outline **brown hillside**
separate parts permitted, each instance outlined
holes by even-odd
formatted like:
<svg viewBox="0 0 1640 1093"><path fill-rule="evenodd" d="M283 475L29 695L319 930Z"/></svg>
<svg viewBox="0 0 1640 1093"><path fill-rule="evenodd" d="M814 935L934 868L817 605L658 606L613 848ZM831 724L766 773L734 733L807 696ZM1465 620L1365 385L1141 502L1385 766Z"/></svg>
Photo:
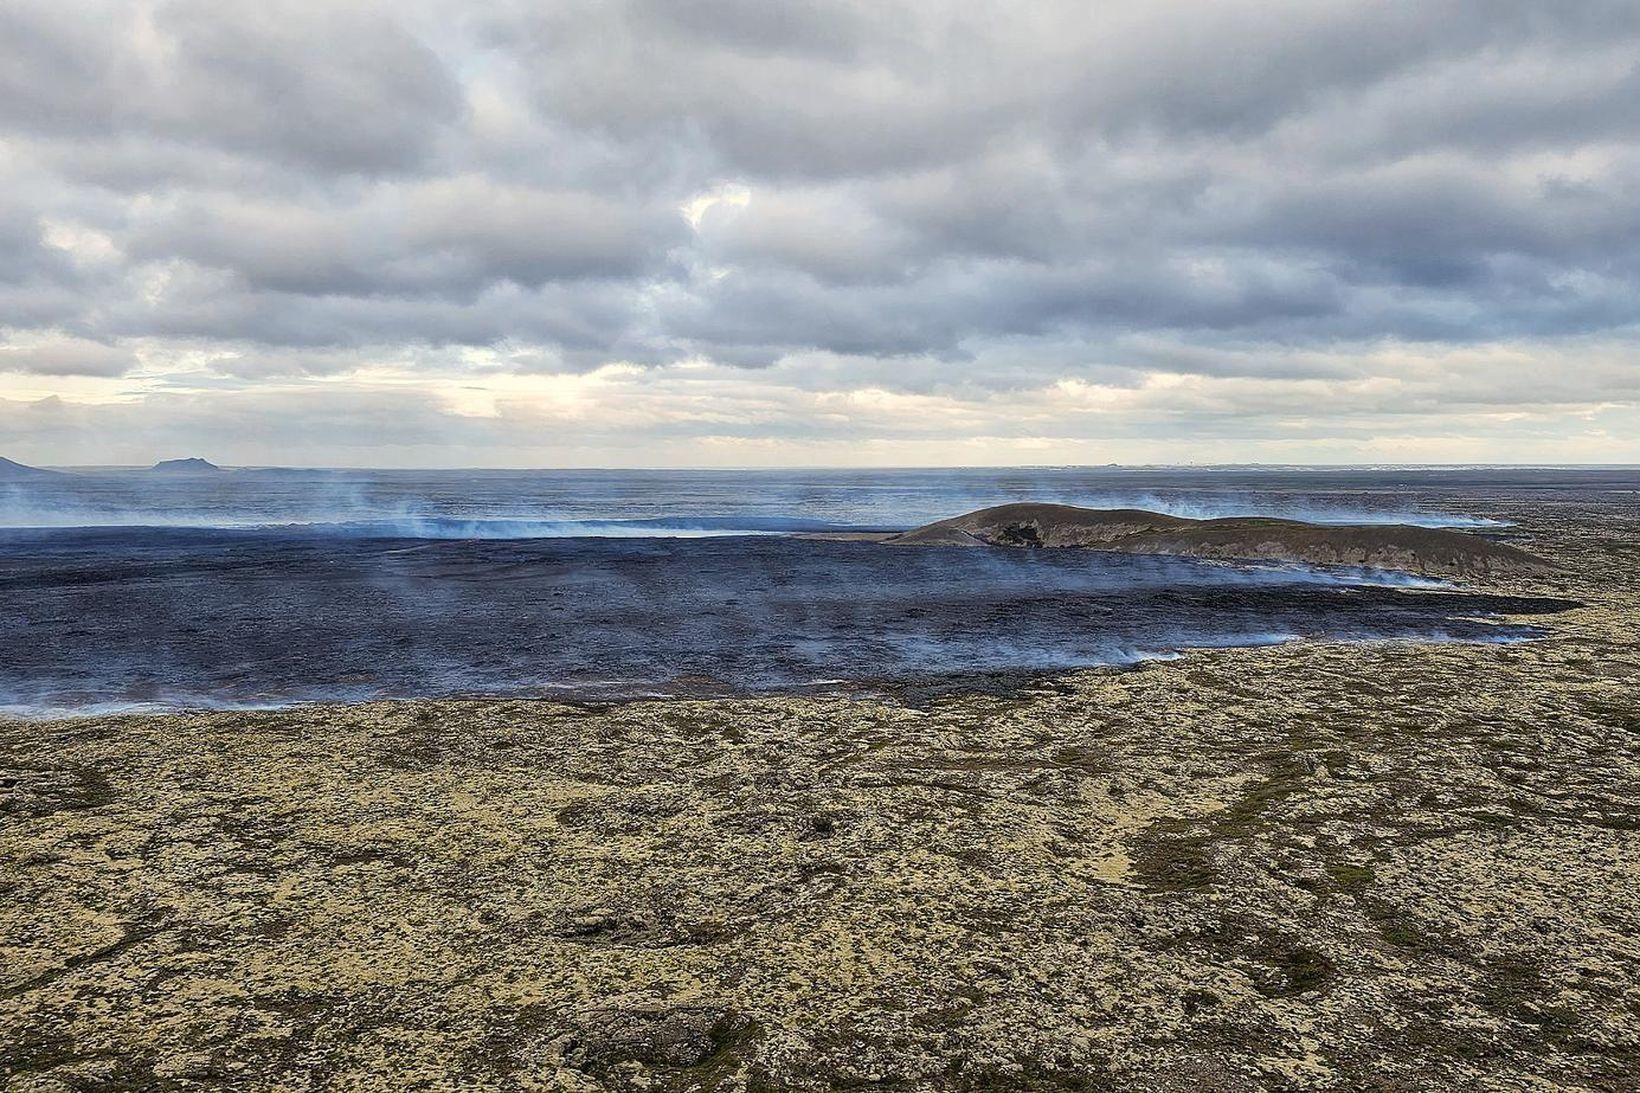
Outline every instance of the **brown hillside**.
<svg viewBox="0 0 1640 1093"><path fill-rule="evenodd" d="M1197 520L1138 510L1097 510L1057 504L1016 503L993 507L940 521L883 540L889 544L910 546L955 545L1062 548L1069 547L1202 558L1295 562L1308 564L1364 566L1439 576L1477 576L1536 573L1553 567L1546 561L1520 549L1462 532L1402 525L1327 525L1261 516Z"/></svg>

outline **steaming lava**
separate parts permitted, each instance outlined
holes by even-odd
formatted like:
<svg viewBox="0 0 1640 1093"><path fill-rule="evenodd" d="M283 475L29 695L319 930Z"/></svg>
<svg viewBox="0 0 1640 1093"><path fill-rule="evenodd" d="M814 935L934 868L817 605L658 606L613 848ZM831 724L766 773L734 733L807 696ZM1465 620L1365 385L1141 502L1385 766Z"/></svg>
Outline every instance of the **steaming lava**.
<svg viewBox="0 0 1640 1093"><path fill-rule="evenodd" d="M1015 503L983 509L880 539L887 544L910 546L951 546L1070 547L1138 554L1183 556L1208 559L1275 561L1319 565L1342 565L1402 571L1432 576L1540 575L1553 567L1547 561L1522 550L1472 534L1434 528L1399 525L1332 525L1266 517L1241 517L1199 520L1134 509L1096 510L1061 504Z"/></svg>

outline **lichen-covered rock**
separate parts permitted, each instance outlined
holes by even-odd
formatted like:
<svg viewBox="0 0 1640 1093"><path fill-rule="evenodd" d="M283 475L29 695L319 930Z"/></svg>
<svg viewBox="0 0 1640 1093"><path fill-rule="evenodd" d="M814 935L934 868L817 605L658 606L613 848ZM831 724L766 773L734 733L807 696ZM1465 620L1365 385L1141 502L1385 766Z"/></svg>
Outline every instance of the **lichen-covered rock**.
<svg viewBox="0 0 1640 1093"><path fill-rule="evenodd" d="M919 700L852 694L575 706L548 702L452 701L0 724L0 1075L8 1089L461 1090L813 1089L872 1083L898 1089L1133 1089L1626 1090L1640 1087L1640 643L1640 513L1612 505L1597 512L1546 503L1525 529L1566 566L1537 587L1587 604L1554 617L1549 640L1515 645L1291 643L1027 682L1017 690Z"/></svg>

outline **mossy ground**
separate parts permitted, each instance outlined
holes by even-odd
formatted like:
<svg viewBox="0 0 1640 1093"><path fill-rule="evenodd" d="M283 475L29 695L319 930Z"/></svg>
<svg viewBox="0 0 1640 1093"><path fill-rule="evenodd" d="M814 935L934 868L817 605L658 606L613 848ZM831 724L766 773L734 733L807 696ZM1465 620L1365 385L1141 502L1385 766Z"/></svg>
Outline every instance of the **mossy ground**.
<svg viewBox="0 0 1640 1093"><path fill-rule="evenodd" d="M1551 620L1552 639L1514 646L1307 644L1201 653L1127 672L1084 672L1009 693L946 696L920 704L839 695L583 706L514 701L436 702L0 724L0 1074L12 1089L1132 1089L1627 1090L1640 1086L1640 611L1633 519L1544 507L1531 544L1568 565L1546 588L1588 604Z"/></svg>

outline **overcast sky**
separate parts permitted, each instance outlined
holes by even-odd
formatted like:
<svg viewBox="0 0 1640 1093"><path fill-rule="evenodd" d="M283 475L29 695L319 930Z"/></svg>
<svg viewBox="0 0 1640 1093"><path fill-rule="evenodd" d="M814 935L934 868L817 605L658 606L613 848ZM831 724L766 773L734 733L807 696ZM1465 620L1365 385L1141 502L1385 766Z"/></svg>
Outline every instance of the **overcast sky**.
<svg viewBox="0 0 1640 1093"><path fill-rule="evenodd" d="M6 0L0 4L0 454L39 464L136 463L193 454L230 464L462 466L1448 461L1640 461L1640 3L1629 0L930 1L610 0L600 3L125 2Z"/></svg>

